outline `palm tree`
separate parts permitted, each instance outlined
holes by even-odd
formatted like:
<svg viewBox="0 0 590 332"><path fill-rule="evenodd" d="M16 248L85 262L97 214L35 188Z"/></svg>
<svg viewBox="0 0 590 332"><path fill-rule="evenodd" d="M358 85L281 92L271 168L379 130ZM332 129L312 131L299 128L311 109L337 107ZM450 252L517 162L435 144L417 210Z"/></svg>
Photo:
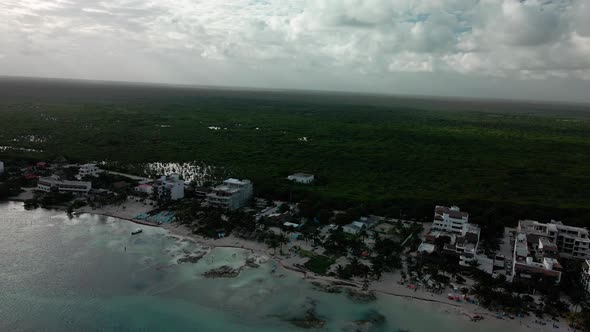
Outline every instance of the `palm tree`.
<svg viewBox="0 0 590 332"><path fill-rule="evenodd" d="M384 267L383 269L383 264L381 260L374 260L371 265L371 273L373 277L377 280L381 279L383 273Z"/></svg>
<svg viewBox="0 0 590 332"><path fill-rule="evenodd" d="M473 259L475 260L471 260L467 261L467 263L470 267L475 268L479 267L480 265L480 264L477 260Z"/></svg>
<svg viewBox="0 0 590 332"><path fill-rule="evenodd" d="M280 248L281 253L282 255L283 245L289 243L288 238L282 231L278 236L277 240L278 240Z"/></svg>
<svg viewBox="0 0 590 332"><path fill-rule="evenodd" d="M272 253L276 255L276 250L280 245L280 243L277 238L273 236L273 238L272 236L268 242L269 247L273 249L274 252Z"/></svg>
<svg viewBox="0 0 590 332"><path fill-rule="evenodd" d="M364 241L367 238L368 234L366 230L367 229L362 229L359 233L360 238Z"/></svg>
<svg viewBox="0 0 590 332"><path fill-rule="evenodd" d="M316 228L310 235L310 237L312 241L314 246L317 246L317 242L320 238L320 230Z"/></svg>
<svg viewBox="0 0 590 332"><path fill-rule="evenodd" d="M573 293L570 297L571 304L573 305L573 309L572 310L574 313L579 311L577 310L586 303L587 299L586 292L584 291L580 291L582 292L577 292Z"/></svg>
<svg viewBox="0 0 590 332"><path fill-rule="evenodd" d="M308 244L309 238L309 233L307 232L303 232L302 234L301 232L301 236L306 244Z"/></svg>
<svg viewBox="0 0 590 332"><path fill-rule="evenodd" d="M470 293L476 297L484 307L486 307L490 305L492 301L492 289L488 287L484 286L480 283L478 282L471 287Z"/></svg>
<svg viewBox="0 0 590 332"><path fill-rule="evenodd" d="M340 265L337 265L336 270L336 274L341 277L343 276L345 270L344 269L342 266L343 265L338 264Z"/></svg>
<svg viewBox="0 0 590 332"><path fill-rule="evenodd" d="M445 264L442 266L444 269L446 273L450 274L450 275L452 279L455 279L458 273L458 266L455 264L450 263L452 264Z"/></svg>
<svg viewBox="0 0 590 332"><path fill-rule="evenodd" d="M381 237L379 233L375 231L372 233L372 237L375 242L376 243L381 241Z"/></svg>

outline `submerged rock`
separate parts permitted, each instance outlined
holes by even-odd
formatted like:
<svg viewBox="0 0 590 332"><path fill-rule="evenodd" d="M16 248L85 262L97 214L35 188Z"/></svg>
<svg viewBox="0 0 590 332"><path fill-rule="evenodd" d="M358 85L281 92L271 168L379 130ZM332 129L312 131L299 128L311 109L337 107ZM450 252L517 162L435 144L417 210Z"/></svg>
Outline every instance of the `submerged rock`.
<svg viewBox="0 0 590 332"><path fill-rule="evenodd" d="M369 310L362 319L353 321L350 325L344 328L343 331L348 332L368 332L373 331L378 328L385 323L386 319L384 315L375 310Z"/></svg>
<svg viewBox="0 0 590 332"><path fill-rule="evenodd" d="M310 299L304 306L305 311L302 317L298 317L287 319L287 321L296 326L301 328L310 329L320 329L324 327L326 323L326 320L319 316L316 311L316 302Z"/></svg>
<svg viewBox="0 0 590 332"><path fill-rule="evenodd" d="M177 261L178 264L187 263L196 263L202 259L205 255L205 253L200 253L198 254L187 254L186 256L179 259Z"/></svg>
<svg viewBox="0 0 590 332"><path fill-rule="evenodd" d="M347 289L347 294L348 298L355 302L362 303L366 303L374 301L377 299L376 295L372 292L363 291L359 291L352 289Z"/></svg>
<svg viewBox="0 0 590 332"><path fill-rule="evenodd" d="M246 260L245 265L251 268L259 268L260 266L260 265L256 263L256 258L254 257L250 257Z"/></svg>
<svg viewBox="0 0 590 332"><path fill-rule="evenodd" d="M315 290L328 293L342 293L343 291L342 287L339 287L332 284L327 284L319 282L313 282L311 283Z"/></svg>
<svg viewBox="0 0 590 332"><path fill-rule="evenodd" d="M229 266L225 265L219 268L210 270L204 273L203 274L204 277L209 278L234 278L240 275L241 269L235 269Z"/></svg>
<svg viewBox="0 0 590 332"><path fill-rule="evenodd" d="M308 329L316 329L323 328L327 322L316 315L315 310L310 309L305 313L304 317L300 318L294 318L289 320L290 323L298 327Z"/></svg>
<svg viewBox="0 0 590 332"><path fill-rule="evenodd" d="M386 322L386 317L377 311L375 310L369 310L363 318L363 319L355 321L355 323L359 324L363 324L380 325Z"/></svg>

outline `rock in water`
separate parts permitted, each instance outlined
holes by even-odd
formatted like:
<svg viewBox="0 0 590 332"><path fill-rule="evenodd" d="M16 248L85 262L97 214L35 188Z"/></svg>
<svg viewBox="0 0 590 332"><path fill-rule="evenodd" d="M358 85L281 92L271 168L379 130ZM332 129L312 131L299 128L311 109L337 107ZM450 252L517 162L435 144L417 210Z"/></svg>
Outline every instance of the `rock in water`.
<svg viewBox="0 0 590 332"><path fill-rule="evenodd" d="M201 253L197 254L187 254L183 257L177 260L178 265L179 264L186 263L196 263L205 256L206 253Z"/></svg>
<svg viewBox="0 0 590 332"><path fill-rule="evenodd" d="M356 321L354 322L364 323L368 323L372 325L380 325L385 323L386 319L386 317L377 311L375 310L369 310L361 320Z"/></svg>
<svg viewBox="0 0 590 332"><path fill-rule="evenodd" d="M234 278L240 275L241 269L235 269L229 266L225 265L219 268L210 270L204 273L203 274L204 277L209 278Z"/></svg>
<svg viewBox="0 0 590 332"><path fill-rule="evenodd" d="M298 327L308 329L317 329L322 328L326 325L326 321L318 317L314 309L309 309L302 318L294 318L289 320L290 323Z"/></svg>
<svg viewBox="0 0 590 332"><path fill-rule="evenodd" d="M256 268L260 267L260 265L256 263L256 258L252 257L251 257L247 259L245 263L245 266L247 266L251 268Z"/></svg>
<svg viewBox="0 0 590 332"><path fill-rule="evenodd" d="M313 285L315 289L322 292L331 293L342 293L343 289L340 287L329 284L322 283L318 282L312 282L311 284Z"/></svg>
<svg viewBox="0 0 590 332"><path fill-rule="evenodd" d="M355 302L362 303L366 303L374 301L377 299L375 294L372 292L362 291L358 291L351 289L347 289L347 294L348 298Z"/></svg>
<svg viewBox="0 0 590 332"><path fill-rule="evenodd" d="M371 310L364 314L363 319L353 321L351 324L343 329L344 332L367 332L374 331L380 327L385 323L386 319L382 314L375 310Z"/></svg>
<svg viewBox="0 0 590 332"><path fill-rule="evenodd" d="M326 320L319 316L316 310L317 302L309 297L304 305L302 306L304 311L302 315L291 318L285 320L298 327L308 329L320 329L324 327L326 323Z"/></svg>

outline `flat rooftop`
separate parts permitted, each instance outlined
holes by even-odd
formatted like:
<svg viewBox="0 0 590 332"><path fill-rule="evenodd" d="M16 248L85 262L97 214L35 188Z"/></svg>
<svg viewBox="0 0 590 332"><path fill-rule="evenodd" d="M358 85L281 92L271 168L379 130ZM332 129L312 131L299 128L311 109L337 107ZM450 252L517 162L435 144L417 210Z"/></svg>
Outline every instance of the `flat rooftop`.
<svg viewBox="0 0 590 332"><path fill-rule="evenodd" d="M548 239L543 237L542 237L540 238L539 239L539 243L543 250L546 250L557 251L557 247L555 243L554 243Z"/></svg>
<svg viewBox="0 0 590 332"><path fill-rule="evenodd" d="M313 174L303 173L295 173L290 176L301 177L311 177L315 176Z"/></svg>
<svg viewBox="0 0 590 332"><path fill-rule="evenodd" d="M514 266L515 270L520 272L531 273L537 273L552 277L557 277L561 276L559 271L551 270L546 269L542 264L538 263L529 264L518 262L516 262Z"/></svg>
<svg viewBox="0 0 590 332"><path fill-rule="evenodd" d="M529 252L528 249L527 243L527 239L526 235L522 233L518 235L516 239L515 246L516 255L520 257L527 257Z"/></svg>
<svg viewBox="0 0 590 332"><path fill-rule="evenodd" d="M91 182L81 181L74 181L57 179L52 177L43 177L45 178L40 178L39 181L42 181L52 183L56 183L68 185L78 185L87 186L91 185Z"/></svg>
<svg viewBox="0 0 590 332"><path fill-rule="evenodd" d="M565 230L566 231L579 232L588 235L589 231L585 228L565 225L560 221L551 220L551 223L544 223L534 220L525 219L519 221L521 228L525 228L525 231L529 233L544 233L544 230L540 229L546 229L550 231L556 232Z"/></svg>
<svg viewBox="0 0 590 332"><path fill-rule="evenodd" d="M466 212L461 211L457 208L452 208L444 206L436 206L435 209L435 214L448 214L450 217L459 219L466 218L470 215Z"/></svg>
<svg viewBox="0 0 590 332"><path fill-rule="evenodd" d="M243 185L251 183L251 181L249 180L241 180L233 178L230 178L223 181L223 182L227 184Z"/></svg>
<svg viewBox="0 0 590 332"><path fill-rule="evenodd" d="M418 249L418 252L423 252L432 253L434 250L435 249L435 245L434 244L426 243L423 242L422 245L421 243Z"/></svg>
<svg viewBox="0 0 590 332"><path fill-rule="evenodd" d="M227 193L235 193L240 191L240 188L230 187L226 185L220 185L218 186L213 188L213 191L219 191Z"/></svg>

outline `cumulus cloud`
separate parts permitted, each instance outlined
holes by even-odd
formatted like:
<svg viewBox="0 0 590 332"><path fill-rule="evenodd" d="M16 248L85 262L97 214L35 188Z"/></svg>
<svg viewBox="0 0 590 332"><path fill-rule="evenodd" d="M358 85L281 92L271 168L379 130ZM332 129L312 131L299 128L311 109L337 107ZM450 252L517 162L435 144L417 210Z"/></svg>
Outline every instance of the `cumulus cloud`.
<svg viewBox="0 0 590 332"><path fill-rule="evenodd" d="M253 77L270 85L290 79L305 81L305 75L328 73L337 78L340 74L371 82L405 73L429 73L433 75L456 75L483 79L491 77L518 80L538 80L559 79L590 80L590 4L583 0L224 0L17 0L0 4L0 74L69 76L105 79L156 80L174 82L229 85L245 82Z"/></svg>

